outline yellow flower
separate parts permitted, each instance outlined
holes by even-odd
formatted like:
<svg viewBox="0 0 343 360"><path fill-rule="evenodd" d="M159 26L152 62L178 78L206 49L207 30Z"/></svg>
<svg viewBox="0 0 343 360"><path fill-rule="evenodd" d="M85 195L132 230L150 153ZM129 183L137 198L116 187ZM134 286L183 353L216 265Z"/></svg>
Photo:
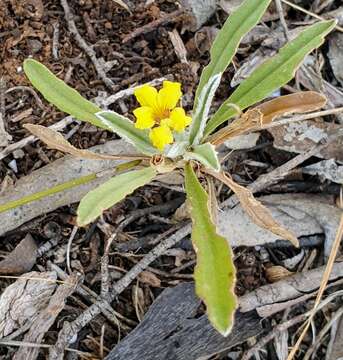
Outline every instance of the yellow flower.
<svg viewBox="0 0 343 360"><path fill-rule="evenodd" d="M182 107L177 107L171 111L169 119L168 124L172 129L178 132L182 132L191 123L192 119L191 117L187 116L186 117L185 111Z"/></svg>
<svg viewBox="0 0 343 360"><path fill-rule="evenodd" d="M191 117L187 116L183 108L179 107L176 107L182 95L181 88L181 84L177 82L165 81L164 80L162 89L158 91L153 87L149 85L144 85L138 88L134 93L138 101L141 106L135 109L133 112L136 118L135 127L139 129L150 129L150 138L154 146L162 151L166 144L169 144L173 142L173 136L171 130L182 132L191 122ZM159 135L162 139L157 139Z"/></svg>
<svg viewBox="0 0 343 360"><path fill-rule="evenodd" d="M170 129L167 125L164 124L153 128L150 132L149 136L151 141L153 145L154 146L162 152L164 148L167 144L171 144L173 141L173 137L172 133Z"/></svg>

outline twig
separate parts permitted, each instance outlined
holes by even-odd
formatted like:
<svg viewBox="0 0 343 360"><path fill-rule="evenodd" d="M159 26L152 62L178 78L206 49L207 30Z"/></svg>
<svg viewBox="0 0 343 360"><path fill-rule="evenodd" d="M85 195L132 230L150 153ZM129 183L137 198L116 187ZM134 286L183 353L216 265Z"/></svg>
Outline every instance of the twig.
<svg viewBox="0 0 343 360"><path fill-rule="evenodd" d="M337 253L339 248L343 233L343 214L342 214L335 240L333 244L326 268L324 272L320 287L316 298L314 306L308 319L304 329L303 330L295 345L289 354L287 360L292 360L294 357L302 341L306 334L312 320L320 303L323 294L327 285Z"/></svg>
<svg viewBox="0 0 343 360"><path fill-rule="evenodd" d="M315 18L322 21L328 20L316 14L301 7L288 1L289 0L280 0L284 3L292 7L297 10L302 12ZM343 32L343 28L340 26L336 24L335 27L337 31Z"/></svg>
<svg viewBox="0 0 343 360"><path fill-rule="evenodd" d="M53 28L53 32L52 47L52 53L54 60L58 60L59 58L58 48L59 40L59 22L57 21L52 24Z"/></svg>
<svg viewBox="0 0 343 360"><path fill-rule="evenodd" d="M68 28L70 32L74 37L81 49L83 49L94 65L99 77L110 90L113 91L117 88L116 87L112 80L108 78L104 69L97 58L95 52L86 42L82 37L79 32L74 21L74 17L72 14L67 0L60 0L65 13L65 18L67 22Z"/></svg>
<svg viewBox="0 0 343 360"><path fill-rule="evenodd" d="M275 2L278 13L280 20L280 21L282 25L286 40L289 41L290 41L290 38L287 24L284 15L281 0L275 0Z"/></svg>
<svg viewBox="0 0 343 360"><path fill-rule="evenodd" d="M55 355L48 360L63 360L63 352L66 347L82 328L88 324L91 320L101 312L101 308L108 302L113 301L141 272L148 267L151 262L152 262L170 248L180 241L185 237L191 233L191 224L189 223L186 225L171 236L163 241L152 250L116 283L108 295L107 299L100 300L91 306L74 320L72 323L65 322L62 329L59 334L57 342L50 352Z"/></svg>
<svg viewBox="0 0 343 360"><path fill-rule="evenodd" d="M313 353L315 353L320 345L321 341L326 334L335 322L338 321L343 314L343 308L339 308L341 309L337 310L330 320L320 331L316 337L316 341L310 346L302 360L308 360L312 357Z"/></svg>
<svg viewBox="0 0 343 360"><path fill-rule="evenodd" d="M70 255L72 242L75 237L76 234L78 230L78 227L76 226L74 226L69 238L67 245L66 256L66 260L68 272L71 274L72 273L70 259Z"/></svg>
<svg viewBox="0 0 343 360"><path fill-rule="evenodd" d="M313 113L296 116L294 116L290 118L285 118L278 121L269 123L258 128L258 131L273 128L279 126L286 125L291 123L296 122L307 120L319 117L341 113L343 112L343 107L338 107L340 108L336 108L322 111L315 112Z"/></svg>
<svg viewBox="0 0 343 360"><path fill-rule="evenodd" d="M28 86L15 86L10 88L5 91L5 94L8 94L14 91L26 91L32 94L34 97L36 101L38 106L44 111L46 111L47 110L42 101L34 89Z"/></svg>
<svg viewBox="0 0 343 360"><path fill-rule="evenodd" d="M297 316L289 320L274 327L266 336L262 338L251 348L246 352L242 356L241 360L248 360L259 350L266 346L266 344L276 337L277 335L291 327L307 319L307 315L306 313Z"/></svg>
<svg viewBox="0 0 343 360"><path fill-rule="evenodd" d="M11 136L7 133L5 125L5 100L4 96L5 94L5 80L2 78L0 78L0 147L9 145L8 144L8 140L10 140Z"/></svg>
<svg viewBox="0 0 343 360"><path fill-rule="evenodd" d="M176 11L166 14L158 19L151 22L143 26L138 28L129 34L125 36L122 40L123 44L133 39L138 36L152 31L158 27L159 26L164 25L168 23L173 22L177 19L176 18L183 14L185 12L182 10L176 10Z"/></svg>

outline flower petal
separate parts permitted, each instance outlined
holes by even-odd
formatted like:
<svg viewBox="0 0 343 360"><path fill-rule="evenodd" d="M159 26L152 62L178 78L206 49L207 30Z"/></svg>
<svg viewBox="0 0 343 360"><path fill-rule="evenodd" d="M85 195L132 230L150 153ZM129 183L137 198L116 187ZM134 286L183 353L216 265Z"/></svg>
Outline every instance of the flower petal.
<svg viewBox="0 0 343 360"><path fill-rule="evenodd" d="M157 104L157 98L158 94L157 90L153 87L149 85L143 85L134 91L134 94L137 100L140 104L142 106L149 106L153 108L156 108Z"/></svg>
<svg viewBox="0 0 343 360"><path fill-rule="evenodd" d="M153 146L162 151L167 144L171 144L173 141L173 136L171 131L169 127L165 125L161 125L161 126L156 127L151 130L149 136Z"/></svg>
<svg viewBox="0 0 343 360"><path fill-rule="evenodd" d="M135 127L139 129L147 129L153 127L155 124L153 108L146 106L141 106L143 107L136 108L133 112L136 118Z"/></svg>
<svg viewBox="0 0 343 360"><path fill-rule="evenodd" d="M164 81L163 84L163 88L158 92L157 101L159 109L165 109L172 110L176 106L182 95L181 87L181 83L176 82Z"/></svg>
<svg viewBox="0 0 343 360"><path fill-rule="evenodd" d="M173 110L172 110L170 114L170 118L168 124L172 129L178 132L180 132L184 131L187 126L191 124L192 118L186 115L184 109L180 107L178 107Z"/></svg>

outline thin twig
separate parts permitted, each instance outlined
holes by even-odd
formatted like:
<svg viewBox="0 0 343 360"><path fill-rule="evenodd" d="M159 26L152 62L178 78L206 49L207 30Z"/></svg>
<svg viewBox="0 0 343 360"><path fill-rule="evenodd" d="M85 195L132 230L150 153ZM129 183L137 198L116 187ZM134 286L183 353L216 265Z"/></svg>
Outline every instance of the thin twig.
<svg viewBox="0 0 343 360"><path fill-rule="evenodd" d="M173 22L181 15L185 12L181 9L164 15L158 19L138 28L129 34L125 36L122 40L123 44L133 39L138 36L152 31L158 27L159 26L164 25L168 23Z"/></svg>
<svg viewBox="0 0 343 360"><path fill-rule="evenodd" d="M279 334L284 331L293 326L307 319L307 314L305 313L306 314L301 314L293 318L274 327L266 336L262 338L251 348L245 353L243 355L241 359L242 360L249 360L256 352L264 347L273 339Z"/></svg>
<svg viewBox="0 0 343 360"><path fill-rule="evenodd" d="M66 258L67 268L70 275L72 272L70 259L70 255L72 242L75 237L76 234L78 230L78 227L76 226L74 226L69 238L67 245L66 256Z"/></svg>
<svg viewBox="0 0 343 360"><path fill-rule="evenodd" d="M52 24L53 28L53 32L52 47L52 53L54 60L58 60L59 58L58 48L59 40L59 22L57 21Z"/></svg>
<svg viewBox="0 0 343 360"><path fill-rule="evenodd" d="M286 40L289 41L290 41L290 38L287 24L284 15L281 0L275 0L276 7L277 9L281 24L282 25Z"/></svg>
<svg viewBox="0 0 343 360"><path fill-rule="evenodd" d="M339 248L343 233L343 215L342 213L339 226L337 232L335 240L333 244L326 268L324 272L323 276L317 296L315 302L314 306L304 328L295 345L292 349L288 356L287 360L292 360L294 357L301 343L305 336L318 307L320 304L321 299L326 288L332 269Z"/></svg>
<svg viewBox="0 0 343 360"><path fill-rule="evenodd" d="M111 79L108 78L104 69L97 58L95 51L90 47L82 37L79 32L77 28L75 23L73 14L72 14L67 0L60 0L65 13L65 18L67 22L68 28L70 32L74 37L81 49L83 49L92 62L97 72L99 77L110 90L113 91L117 88Z"/></svg>
<svg viewBox="0 0 343 360"><path fill-rule="evenodd" d="M284 3L292 7L297 10L302 12L315 18L319 20L324 21L328 20L316 14L301 7L288 1L289 0L280 0ZM335 27L337 31L343 32L343 28L340 26L336 24Z"/></svg>
<svg viewBox="0 0 343 360"><path fill-rule="evenodd" d="M279 121L268 123L270 124L263 125L259 127L257 131L264 130L272 128L279 126L286 125L292 123L311 119L324 116L337 114L343 112L343 107L338 107L340 108L336 108L322 111L314 112L313 113L296 116L289 118L280 119Z"/></svg>

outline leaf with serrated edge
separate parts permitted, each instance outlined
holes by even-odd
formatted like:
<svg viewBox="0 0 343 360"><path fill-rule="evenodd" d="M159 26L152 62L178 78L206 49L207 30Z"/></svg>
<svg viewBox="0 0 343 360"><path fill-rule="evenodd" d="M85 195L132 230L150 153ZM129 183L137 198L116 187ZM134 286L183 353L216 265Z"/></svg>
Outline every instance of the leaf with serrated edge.
<svg viewBox="0 0 343 360"><path fill-rule="evenodd" d="M286 239L290 241L294 246L299 247L299 243L297 237L290 231L286 229L282 226L276 222L268 208L267 208L253 196L252 192L248 189L238 184L231 179L223 173L217 173L210 170L205 171L210 174L214 177L221 181L225 184L235 193L239 200L242 207L248 215L253 222L257 225L271 232L276 235L280 236L281 239Z"/></svg>
<svg viewBox="0 0 343 360"><path fill-rule="evenodd" d="M224 336L229 335L233 324L234 313L238 305L236 295L234 294L235 276L235 268L230 247L226 239L217 234L215 226L212 221L209 211L208 196L196 176L190 164L186 164L185 169L185 183L187 198L191 207L191 215L193 224L192 233L192 242L197 255L197 263L194 273L196 293L206 303L208 317L212 325L216 329Z"/></svg>
<svg viewBox="0 0 343 360"><path fill-rule="evenodd" d="M150 167L138 170L135 170L115 176L87 194L80 202L77 212L77 222L79 226L84 226L95 220L98 217L107 209L113 206L135 190L140 187L150 182L156 175L156 171Z"/></svg>
<svg viewBox="0 0 343 360"><path fill-rule="evenodd" d="M97 117L102 124L107 127L120 136L135 147L145 155L153 155L159 152L153 147L146 132L139 129L135 128L134 124L127 118L115 112L111 111L101 111L96 114Z"/></svg>
<svg viewBox="0 0 343 360"><path fill-rule="evenodd" d="M236 52L240 42L244 35L250 31L259 21L266 10L271 0L245 0L231 15L226 21L222 28L219 32L210 50L211 60L209 64L203 70L196 93L193 110L193 117L192 126L190 134L190 144L197 144L202 137L203 129L202 123L207 120L208 110L215 92L219 85L221 76L227 67L231 62L233 57ZM218 75L219 80L212 84L211 88L211 92L203 90L212 82L212 79ZM208 102L207 106L202 105L204 100Z"/></svg>
<svg viewBox="0 0 343 360"><path fill-rule="evenodd" d="M306 55L323 43L325 36L335 27L336 20L318 22L303 31L293 40L280 49L279 53L259 66L247 79L243 81L233 93L220 107L207 124L204 135L206 137L221 124L235 115L237 111L227 105L232 103L236 105L242 110L262 100L274 91L282 86L292 79L296 70L300 65Z"/></svg>
<svg viewBox="0 0 343 360"><path fill-rule="evenodd" d="M72 145L64 138L62 134L50 128L45 127L40 125L30 124L24 124L23 127L30 131L34 135L46 144L50 148L55 149L74 156L87 159L98 160L113 160L132 159L136 159L143 157L139 155L119 155L99 154L89 151L90 150L78 149Z"/></svg>
<svg viewBox="0 0 343 360"><path fill-rule="evenodd" d="M79 120L88 122L99 127L106 128L96 117L95 113L101 110L98 106L83 98L77 91L66 84L62 80L58 78L45 66L39 62L33 59L25 59L23 67L26 75L32 84L43 96L46 100L53 104L59 109L71 115Z"/></svg>
<svg viewBox="0 0 343 360"><path fill-rule="evenodd" d="M196 160L198 161L206 167L218 171L220 170L220 165L215 147L211 144L210 143L206 143L200 145L194 146L192 151L190 152L186 152L184 156L185 161L186 160Z"/></svg>

